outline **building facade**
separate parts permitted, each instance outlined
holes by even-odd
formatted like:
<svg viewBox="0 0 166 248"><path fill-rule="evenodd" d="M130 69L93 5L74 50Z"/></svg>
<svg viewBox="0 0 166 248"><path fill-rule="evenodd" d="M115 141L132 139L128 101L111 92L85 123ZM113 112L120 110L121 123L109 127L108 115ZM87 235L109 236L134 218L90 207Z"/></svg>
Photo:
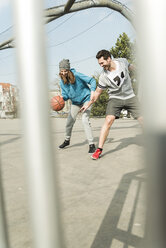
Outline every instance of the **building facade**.
<svg viewBox="0 0 166 248"><path fill-rule="evenodd" d="M19 99L18 88L15 86L11 84L7 83L0 83L0 118L14 118L18 117L18 105Z"/></svg>

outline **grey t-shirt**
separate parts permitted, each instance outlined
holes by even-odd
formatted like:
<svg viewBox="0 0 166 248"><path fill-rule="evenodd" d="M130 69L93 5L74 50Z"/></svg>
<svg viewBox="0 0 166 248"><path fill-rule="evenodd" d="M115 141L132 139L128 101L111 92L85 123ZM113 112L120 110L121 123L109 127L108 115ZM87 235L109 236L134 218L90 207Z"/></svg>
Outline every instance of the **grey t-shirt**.
<svg viewBox="0 0 166 248"><path fill-rule="evenodd" d="M109 99L113 98L122 99L128 99L135 96L135 94L134 94L131 82L131 77L130 79L128 68L129 64L126 58L119 58L117 59L113 59L116 65L116 70L112 71L112 72L105 70L104 69L99 78L99 82L98 87L102 89L108 89Z"/></svg>

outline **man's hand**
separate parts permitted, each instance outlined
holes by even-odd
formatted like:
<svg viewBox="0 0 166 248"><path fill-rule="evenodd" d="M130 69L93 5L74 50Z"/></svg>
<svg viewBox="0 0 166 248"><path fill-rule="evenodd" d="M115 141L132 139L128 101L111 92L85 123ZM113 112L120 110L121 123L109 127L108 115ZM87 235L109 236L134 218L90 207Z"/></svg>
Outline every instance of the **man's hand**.
<svg viewBox="0 0 166 248"><path fill-rule="evenodd" d="M102 92L103 90L97 87L97 89L96 90L91 92L91 95L90 100L87 105L83 106L80 110L80 112L85 112L95 101L96 103L96 101Z"/></svg>
<svg viewBox="0 0 166 248"><path fill-rule="evenodd" d="M79 112L83 112L83 113L92 105L93 101L91 100L90 100L87 105L83 105Z"/></svg>

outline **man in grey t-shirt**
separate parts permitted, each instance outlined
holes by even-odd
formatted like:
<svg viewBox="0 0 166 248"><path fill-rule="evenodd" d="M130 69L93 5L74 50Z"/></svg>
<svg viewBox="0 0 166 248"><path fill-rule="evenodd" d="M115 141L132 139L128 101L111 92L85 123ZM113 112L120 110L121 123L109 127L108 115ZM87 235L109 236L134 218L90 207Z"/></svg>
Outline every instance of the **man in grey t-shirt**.
<svg viewBox="0 0 166 248"><path fill-rule="evenodd" d="M102 92L104 90L108 89L109 100L106 111L106 116L105 121L101 129L98 148L91 157L95 160L99 158L101 155L105 141L109 133L110 128L114 122L115 118L119 118L121 110L124 109L128 110L134 118L138 120L141 125L143 124L143 119L140 113L139 105L138 100L133 91L131 80L129 73L129 69L130 70L134 69L132 64L131 66L125 58L112 59L109 51L105 50L102 50L97 53L96 57L100 66L103 67L103 71L100 76L98 86L95 92L93 97L87 106L83 106L81 110L84 111L94 102L96 101Z"/></svg>

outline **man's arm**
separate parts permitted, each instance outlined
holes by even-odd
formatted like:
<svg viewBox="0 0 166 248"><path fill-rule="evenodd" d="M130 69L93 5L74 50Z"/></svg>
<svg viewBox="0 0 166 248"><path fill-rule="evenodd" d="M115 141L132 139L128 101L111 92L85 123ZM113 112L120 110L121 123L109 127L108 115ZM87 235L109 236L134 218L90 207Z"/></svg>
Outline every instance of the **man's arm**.
<svg viewBox="0 0 166 248"><path fill-rule="evenodd" d="M98 87L97 87L95 91L91 100L94 102L98 99L103 90L104 89L102 89Z"/></svg>

